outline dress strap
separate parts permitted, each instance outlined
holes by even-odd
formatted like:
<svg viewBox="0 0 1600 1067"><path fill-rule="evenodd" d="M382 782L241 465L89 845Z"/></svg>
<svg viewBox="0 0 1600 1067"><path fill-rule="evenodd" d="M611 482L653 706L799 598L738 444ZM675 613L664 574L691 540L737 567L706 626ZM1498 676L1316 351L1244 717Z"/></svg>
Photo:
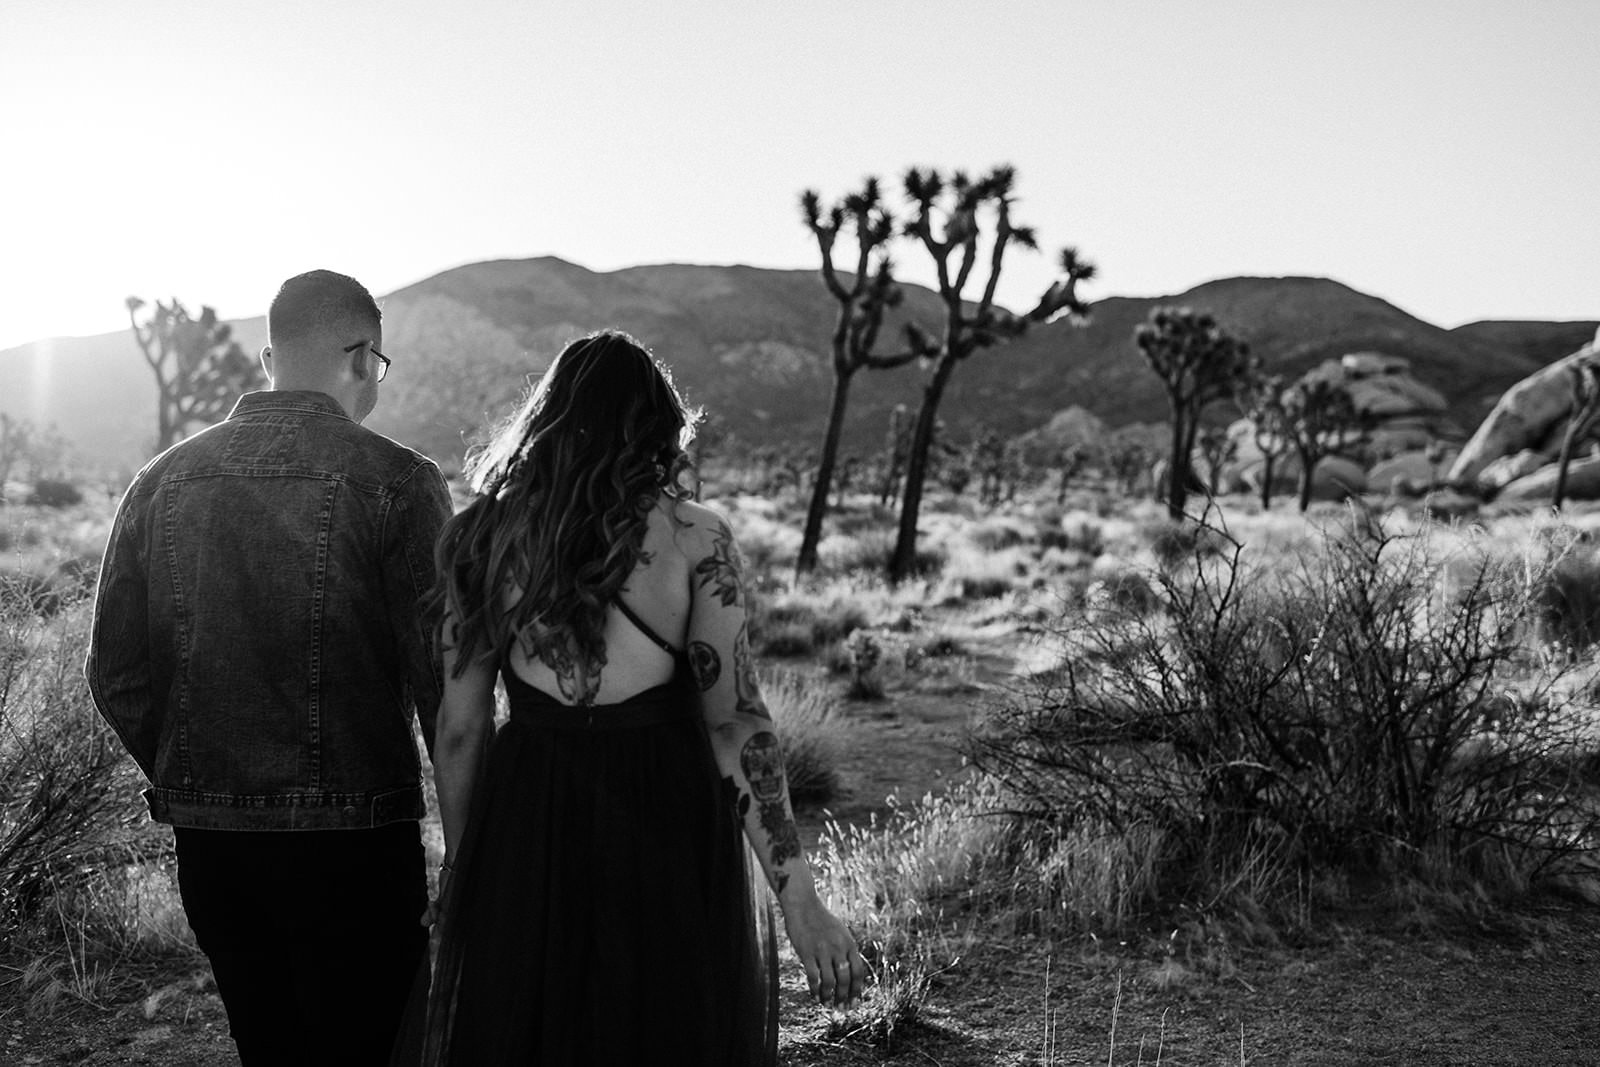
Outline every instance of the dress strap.
<svg viewBox="0 0 1600 1067"><path fill-rule="evenodd" d="M619 597L614 597L612 601L627 619L645 636L660 647L675 659L681 656L681 652L663 639Z"/></svg>

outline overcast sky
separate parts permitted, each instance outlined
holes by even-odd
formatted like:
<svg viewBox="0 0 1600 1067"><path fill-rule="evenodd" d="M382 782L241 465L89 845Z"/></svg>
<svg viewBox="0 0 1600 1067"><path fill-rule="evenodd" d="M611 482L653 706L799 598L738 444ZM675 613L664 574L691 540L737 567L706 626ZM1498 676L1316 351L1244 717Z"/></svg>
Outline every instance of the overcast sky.
<svg viewBox="0 0 1600 1067"><path fill-rule="evenodd" d="M161 0L5 0L0 22L0 345L122 328L126 294L213 304L226 317L260 314L283 277L317 266L354 273L379 295L467 261L550 254L599 270L667 261L814 268L817 254L795 205L806 186L834 198L873 173L896 179L909 163L981 170L1003 161L1019 168L1017 219L1037 227L1043 252L1012 257L1001 299L1024 305L1050 281L1055 249L1073 243L1103 271L1086 296L1165 294L1233 274L1330 276L1446 327L1482 318L1600 319L1600 4L1587 0L1264 0L945 3L938 0L684 0L672 3L547 0L274 0L270 3ZM908 248L901 275L928 277Z"/></svg>

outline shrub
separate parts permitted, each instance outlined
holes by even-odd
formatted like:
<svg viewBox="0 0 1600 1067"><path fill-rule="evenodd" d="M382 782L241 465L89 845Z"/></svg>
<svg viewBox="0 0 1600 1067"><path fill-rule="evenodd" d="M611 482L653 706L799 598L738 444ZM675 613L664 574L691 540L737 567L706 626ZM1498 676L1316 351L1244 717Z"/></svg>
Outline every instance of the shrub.
<svg viewBox="0 0 1600 1067"><path fill-rule="evenodd" d="M1047 549L1069 550L1083 553L1092 558L1102 555L1107 549L1107 540L1104 524L1092 513L1080 511L1064 513L1053 523L1042 526L1039 539L1041 547Z"/></svg>
<svg viewBox="0 0 1600 1067"><path fill-rule="evenodd" d="M873 701L884 699L886 690L880 667L883 657L883 647L878 638L867 630L857 630L841 645L848 658L851 680L847 693L852 698Z"/></svg>
<svg viewBox="0 0 1600 1067"><path fill-rule="evenodd" d="M837 762L842 741L843 727L834 702L824 687L808 682L804 676L791 670L763 671L761 678L763 695L782 738L785 769L791 801L797 806L814 806L828 803L837 795L839 787Z"/></svg>
<svg viewBox="0 0 1600 1067"><path fill-rule="evenodd" d="M927 795L917 804L901 806L891 797L891 815L881 827L874 816L867 826L842 826L831 820L824 827L812 857L822 899L855 930L872 973L867 995L860 1006L835 1018L829 1036L852 1036L876 1044L891 1045L897 1029L917 1017L934 975L955 965L964 949L946 933L946 919L984 892L985 876L1002 856L1008 823L992 813L1000 807L993 782L963 782L941 796Z"/></svg>
<svg viewBox="0 0 1600 1067"><path fill-rule="evenodd" d="M123 800L137 774L109 726L96 714L81 674L82 652L86 642L89 605L80 601L46 621L23 591L0 584L0 927L12 927L29 917L56 887L71 886L99 865L98 855L110 844L129 817Z"/></svg>
<svg viewBox="0 0 1600 1067"><path fill-rule="evenodd" d="M1600 642L1600 553L1591 550L1564 555L1544 574L1536 589L1538 617L1545 638L1574 654L1582 653Z"/></svg>
<svg viewBox="0 0 1600 1067"><path fill-rule="evenodd" d="M1142 616L1155 611L1163 605L1161 593L1144 572L1125 564L1102 566L1098 564L1091 571L1090 579L1083 589L1082 599L1084 603L1114 612Z"/></svg>
<svg viewBox="0 0 1600 1067"><path fill-rule="evenodd" d="M871 623L866 612L860 605L841 599L822 604L813 622L811 632L814 642L818 645L825 645L846 639L856 631L866 628Z"/></svg>
<svg viewBox="0 0 1600 1067"><path fill-rule="evenodd" d="M780 656L813 654L817 648L835 643L869 624L867 612L853 597L836 595L823 597L794 591L769 602L763 597L752 597L750 610L752 643L758 653Z"/></svg>
<svg viewBox="0 0 1600 1067"><path fill-rule="evenodd" d="M1029 539L1027 530L1020 522L1000 517L992 516L969 527L965 533L967 540L978 549L985 552L991 552L1009 548L1025 543Z"/></svg>
<svg viewBox="0 0 1600 1067"><path fill-rule="evenodd" d="M1149 526L1144 532L1151 550L1162 567L1174 567L1197 557L1220 556L1227 551L1229 540L1225 533L1204 522L1162 520Z"/></svg>
<svg viewBox="0 0 1600 1067"><path fill-rule="evenodd" d="M811 626L796 621L771 625L770 621L760 629L759 635L753 642L758 656L784 658L807 657L814 655L816 647Z"/></svg>
<svg viewBox="0 0 1600 1067"><path fill-rule="evenodd" d="M966 600L987 599L1004 595L1013 591L1023 584L1029 569L1019 548L986 553L970 545L958 547L946 562L942 574L943 583L950 588L952 597Z"/></svg>
<svg viewBox="0 0 1600 1067"><path fill-rule="evenodd" d="M862 571L877 573L885 571L893 552L896 534L894 528L874 528L860 531L850 536L839 535L827 538L819 545L819 559L823 570L834 573L850 573ZM912 575L921 576L937 573L944 564L944 551L939 547L919 540L912 567Z"/></svg>
<svg viewBox="0 0 1600 1067"><path fill-rule="evenodd" d="M56 508L74 506L82 502L82 493L76 485L63 480L41 478L34 482L27 501L28 505Z"/></svg>
<svg viewBox="0 0 1600 1067"><path fill-rule="evenodd" d="M1322 553L1304 556L1288 574L1246 569L1239 550L1162 573L1163 613L1115 612L1063 616L1054 626L1064 651L1060 668L1035 675L968 745L972 761L1001 780L1025 810L1051 827L1107 824L1117 832L1149 827L1173 845L1162 870L1171 887L1215 893L1249 876L1255 889L1271 888L1276 872L1339 868L1439 874L1439 864L1420 858L1446 856L1454 873L1496 879L1509 855L1519 876L1538 874L1566 854L1596 848L1596 816L1578 800L1584 788L1577 769L1594 742L1581 715L1557 695L1557 679L1530 639L1528 560L1480 557L1466 582L1445 602L1435 595L1442 564L1430 555L1426 538L1396 539L1369 521L1327 534Z"/></svg>
<svg viewBox="0 0 1600 1067"><path fill-rule="evenodd" d="M915 645L918 655L922 657L933 658L951 657L965 654L965 648L958 639L948 634L940 633L930 635Z"/></svg>

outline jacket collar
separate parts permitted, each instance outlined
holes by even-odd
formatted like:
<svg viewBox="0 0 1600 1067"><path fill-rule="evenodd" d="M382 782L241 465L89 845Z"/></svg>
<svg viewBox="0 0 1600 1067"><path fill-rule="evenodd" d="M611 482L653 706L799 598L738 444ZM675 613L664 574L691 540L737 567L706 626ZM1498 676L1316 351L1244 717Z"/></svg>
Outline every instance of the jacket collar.
<svg viewBox="0 0 1600 1067"><path fill-rule="evenodd" d="M342 407L330 396L321 392L298 390L262 390L241 395L227 418L231 419L244 415L271 411L329 415L351 421Z"/></svg>

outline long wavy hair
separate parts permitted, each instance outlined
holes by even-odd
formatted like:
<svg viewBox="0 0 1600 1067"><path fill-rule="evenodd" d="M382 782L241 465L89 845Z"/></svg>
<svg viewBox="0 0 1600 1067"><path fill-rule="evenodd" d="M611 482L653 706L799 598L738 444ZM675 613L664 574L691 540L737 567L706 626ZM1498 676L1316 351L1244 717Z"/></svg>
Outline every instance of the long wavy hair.
<svg viewBox="0 0 1600 1067"><path fill-rule="evenodd" d="M514 415L498 428L486 446L468 459L466 472L477 499L446 523L436 549L438 584L435 589L453 624L443 638L455 650L457 675L474 659L506 656L514 640L553 669L577 656L583 664L603 667L605 611L641 558L649 513L663 496L674 502L692 495L680 480L690 463L686 451L702 413L685 405L667 368L625 332L606 330L572 341L563 349Z"/></svg>

